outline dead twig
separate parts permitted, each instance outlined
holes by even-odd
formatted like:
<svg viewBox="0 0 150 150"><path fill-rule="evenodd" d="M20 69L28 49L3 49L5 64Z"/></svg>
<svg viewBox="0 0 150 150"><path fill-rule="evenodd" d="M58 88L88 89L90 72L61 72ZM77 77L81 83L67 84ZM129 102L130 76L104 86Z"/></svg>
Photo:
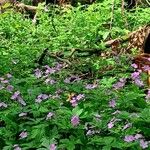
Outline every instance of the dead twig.
<svg viewBox="0 0 150 150"><path fill-rule="evenodd" d="M60 61L67 63L69 65L71 65L71 62L69 60L65 59L62 58L57 56L57 54L52 53L48 53L47 55Z"/></svg>

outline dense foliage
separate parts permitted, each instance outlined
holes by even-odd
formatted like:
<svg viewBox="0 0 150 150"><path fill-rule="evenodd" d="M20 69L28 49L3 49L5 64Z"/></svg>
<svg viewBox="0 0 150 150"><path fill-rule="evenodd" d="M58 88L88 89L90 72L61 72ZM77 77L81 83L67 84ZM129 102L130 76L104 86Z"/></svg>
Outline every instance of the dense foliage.
<svg viewBox="0 0 150 150"><path fill-rule="evenodd" d="M103 51L111 51L111 49L104 47L104 41L124 35L141 26L149 23L150 12L149 8L137 8L131 12L129 11L122 13L121 8L121 3L116 0L114 7L114 11L112 13L112 2L109 0L88 6L79 6L75 8L63 8L51 6L45 13L39 8L37 15L37 23L35 24L27 16L9 10L0 15L0 111L0 148L4 150L19 149L27 150L32 149L44 150L48 149L53 150L57 149L64 150L93 150L108 150L113 149L132 150L149 149L150 141L150 92L146 84L146 74L137 69L137 65L131 63L132 54L121 54L117 56L107 58L93 55L87 57L75 55L70 58L71 49L75 48L84 49L88 48L93 49L97 48ZM42 66L38 65L36 61L46 47L51 52L62 52L70 63L46 56ZM106 69L111 66L112 69Z"/></svg>

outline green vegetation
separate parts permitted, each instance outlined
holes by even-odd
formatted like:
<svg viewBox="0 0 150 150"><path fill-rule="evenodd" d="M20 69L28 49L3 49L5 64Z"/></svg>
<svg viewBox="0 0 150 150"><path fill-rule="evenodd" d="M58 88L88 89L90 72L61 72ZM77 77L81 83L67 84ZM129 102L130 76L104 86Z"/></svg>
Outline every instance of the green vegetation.
<svg viewBox="0 0 150 150"><path fill-rule="evenodd" d="M108 0L87 6L79 6L75 8L65 8L50 6L47 12L40 10L40 6L37 14L36 23L33 23L31 19L26 15L21 14L12 10L8 10L0 15L0 149L4 150L19 149L27 150L31 149L44 150L48 149L53 150L120 150L133 150L150 149L150 115L150 92L145 82L147 77L145 73L141 73L137 68L136 64L132 64L132 54L122 53L116 56L102 57L97 54L87 56L87 52L81 53L74 53L72 57L70 56L74 48L82 50L91 49L98 49L102 52L110 52L112 48L106 48L104 42L127 34L141 26L149 24L150 8L137 8L131 12L124 10L124 14L122 13L120 0L115 0L114 10L112 11L112 0ZM56 54L60 57L53 57L47 54L43 60L42 65L36 63L45 49L48 49L48 53L52 54Z"/></svg>

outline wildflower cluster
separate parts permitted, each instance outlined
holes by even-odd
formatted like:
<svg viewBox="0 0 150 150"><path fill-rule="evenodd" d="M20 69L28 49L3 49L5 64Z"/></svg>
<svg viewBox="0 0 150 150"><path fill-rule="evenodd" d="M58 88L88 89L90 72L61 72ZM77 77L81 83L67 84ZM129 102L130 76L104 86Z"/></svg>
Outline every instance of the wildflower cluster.
<svg viewBox="0 0 150 150"><path fill-rule="evenodd" d="M85 97L84 94L78 94L80 95L76 95L72 96L70 102L73 107L77 106L79 101L81 100Z"/></svg>
<svg viewBox="0 0 150 150"><path fill-rule="evenodd" d="M144 137L140 134L135 134L137 135L129 135L125 136L124 141L129 142L127 143L135 141L139 141L141 148L144 149L148 148L148 143L149 145L150 141L148 142L149 141L145 141Z"/></svg>

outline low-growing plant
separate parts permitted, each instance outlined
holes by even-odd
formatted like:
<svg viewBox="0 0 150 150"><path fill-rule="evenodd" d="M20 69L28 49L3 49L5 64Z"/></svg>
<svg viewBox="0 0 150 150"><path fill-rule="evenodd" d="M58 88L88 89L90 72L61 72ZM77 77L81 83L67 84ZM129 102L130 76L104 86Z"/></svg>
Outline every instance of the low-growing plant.
<svg viewBox="0 0 150 150"><path fill-rule="evenodd" d="M136 12L124 12L125 21L122 17L120 1L116 0L114 10L112 28L110 31L112 1L105 1L91 5L86 8L80 5L78 7L65 9L51 7L48 12L38 11L37 16L37 23L33 24L31 19L16 12L8 11L0 15L0 75L0 148L4 150L9 150L13 149L18 150L22 149L27 150L31 149L44 150L48 149L53 150L57 149L64 150L120 150L134 150L149 149L150 141L150 130L149 126L150 120L150 92L146 84L146 74L141 72L136 64L132 64L131 60L132 54L122 54L117 56L103 57L95 55L81 57L75 54L72 58L69 58L70 64L63 59L59 60L52 58L47 55L43 61L43 65L35 64L36 60L40 57L44 49L48 49L50 53L62 52L66 57L69 56L73 48L86 49L92 49L97 48L103 51L110 51L110 49L104 47L104 41L118 36L123 35L148 22L148 9L143 9L137 8ZM128 29L126 29L125 20L128 24ZM137 20L138 16L141 19Z"/></svg>

